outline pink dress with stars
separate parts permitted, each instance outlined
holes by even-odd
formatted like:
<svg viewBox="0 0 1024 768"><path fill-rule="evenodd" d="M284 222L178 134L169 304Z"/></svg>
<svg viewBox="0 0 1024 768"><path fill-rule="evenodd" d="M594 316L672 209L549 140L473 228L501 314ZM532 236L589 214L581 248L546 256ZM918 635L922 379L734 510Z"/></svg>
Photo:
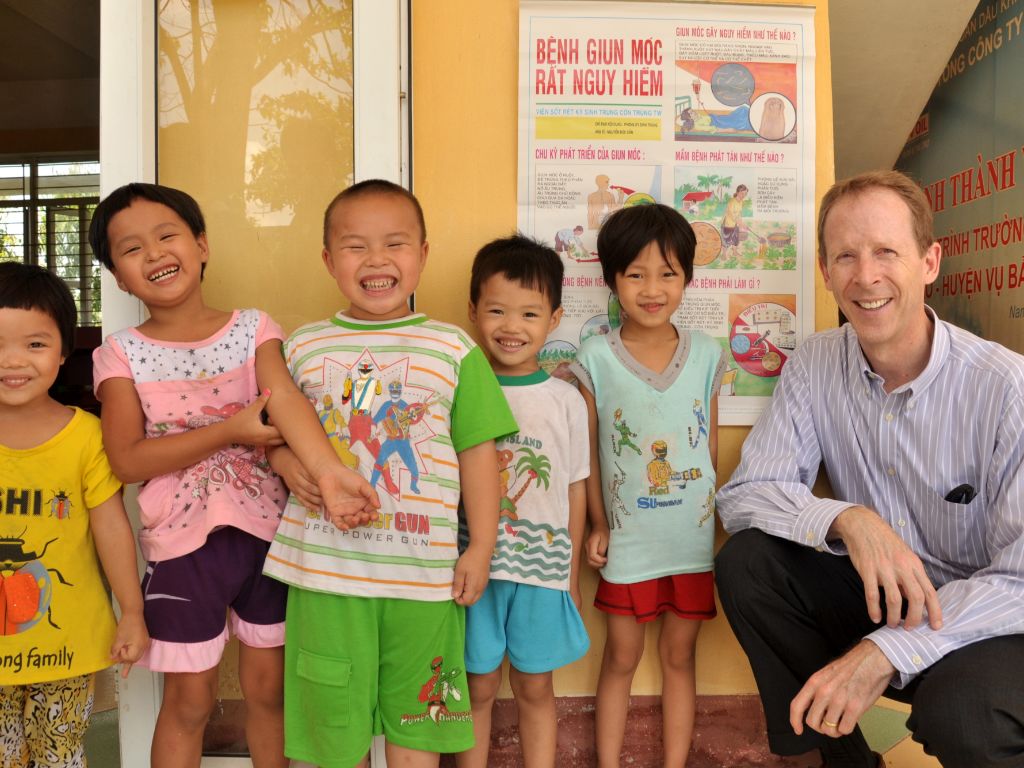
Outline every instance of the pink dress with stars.
<svg viewBox="0 0 1024 768"><path fill-rule="evenodd" d="M267 314L255 309L236 310L227 324L206 340L183 343L155 340L130 327L110 335L94 353L94 384L98 392L100 383L110 378L132 379L144 411L146 437L155 439L224 420L257 399L259 392L255 374L255 350L266 341L283 339L283 331ZM201 548L211 530L231 525L269 542L273 537L288 495L280 479L270 469L263 448L234 444L185 469L152 478L142 486L138 499L143 527L138 538L147 561L161 561L179 557Z"/></svg>

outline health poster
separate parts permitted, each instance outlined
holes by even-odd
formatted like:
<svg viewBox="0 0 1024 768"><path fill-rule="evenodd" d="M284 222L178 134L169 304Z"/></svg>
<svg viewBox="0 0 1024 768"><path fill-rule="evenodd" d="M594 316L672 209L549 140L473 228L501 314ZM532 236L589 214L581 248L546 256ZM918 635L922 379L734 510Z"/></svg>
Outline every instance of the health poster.
<svg viewBox="0 0 1024 768"><path fill-rule="evenodd" d="M814 327L814 177L815 137L813 8L679 3L546 2L520 2L520 66L518 216L520 230L552 245L564 262L563 319L543 352L542 365L557 374L565 370L586 337L609 332L622 323L622 312L602 278L596 239L604 219L622 207L658 203L672 206L690 222L697 237L694 276L673 321L714 337L726 353L729 366L720 391L719 416L721 424L752 424L767 402L789 357Z"/></svg>

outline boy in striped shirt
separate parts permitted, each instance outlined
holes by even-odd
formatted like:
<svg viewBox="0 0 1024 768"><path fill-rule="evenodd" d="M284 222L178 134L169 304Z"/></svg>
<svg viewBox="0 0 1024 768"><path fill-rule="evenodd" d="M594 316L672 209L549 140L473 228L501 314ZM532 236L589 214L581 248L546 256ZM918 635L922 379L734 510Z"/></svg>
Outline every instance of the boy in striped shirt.
<svg viewBox="0 0 1024 768"><path fill-rule="evenodd" d="M439 752L463 751L474 743L464 664L465 606L475 603L486 586L497 526L499 490L495 440L516 430L515 422L484 354L461 329L410 311L408 299L416 287L428 254L423 213L414 195L390 182L370 179L340 192L325 211L323 261L350 306L329 319L299 328L285 343L286 360L298 386L311 398L339 455L375 485L383 503L377 521L349 531L322 516L316 492L295 458L284 448L272 458L293 493L268 556L265 572L289 584L285 665L286 755L327 768L366 764L373 734L385 734L388 763L436 767ZM456 546L460 493L473 543L460 557Z"/></svg>

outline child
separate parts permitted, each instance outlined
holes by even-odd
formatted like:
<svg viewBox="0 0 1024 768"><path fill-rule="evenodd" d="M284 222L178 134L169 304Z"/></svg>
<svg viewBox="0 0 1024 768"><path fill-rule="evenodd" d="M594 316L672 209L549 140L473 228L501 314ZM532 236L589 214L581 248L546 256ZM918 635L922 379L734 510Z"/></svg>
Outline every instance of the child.
<svg viewBox="0 0 1024 768"><path fill-rule="evenodd" d="M287 497L280 481L270 470L263 448L287 440L315 478L337 524L359 524L370 517L375 497L366 482L340 464L307 400L294 386L281 357L281 329L259 310L222 311L205 305L200 282L209 256L204 219L197 203L185 192L152 184L130 184L116 190L97 206L90 228L90 243L99 260L112 271L120 288L140 298L151 315L142 325L112 334L94 355L96 390L101 401L104 441L113 469L124 482L145 481L138 498L143 526L139 539L148 564L144 585L146 621L154 640L143 664L165 673L163 700L152 743L152 766L199 766L203 730L215 704L219 663L228 634L225 617L231 607L230 627L240 640L239 677L246 704L246 732L250 751L257 765L287 765L283 751L283 658L285 589L262 574L265 555ZM263 423L264 411L275 426Z"/></svg>
<svg viewBox="0 0 1024 768"><path fill-rule="evenodd" d="M412 193L388 181L367 180L338 194L325 211L323 261L350 306L343 313L298 329L286 343L286 360L300 388L315 402L325 427L381 494L381 514L374 526L344 531L291 503L268 555L266 572L289 584L286 656L286 731L288 756L328 768L365 764L373 734L384 733L388 765L437 766L438 752L463 751L474 743L463 660L465 633L464 607L476 601L486 585L498 514L498 473L494 439L516 431L516 425L483 354L460 329L410 312L408 301L416 287L428 253L422 210ZM457 512L460 489L473 542L460 558L457 554ZM291 486L302 486L301 469L284 473Z"/></svg>
<svg viewBox="0 0 1024 768"><path fill-rule="evenodd" d="M713 519L717 441L717 393L724 370L723 351L705 334L676 327L670 321L692 276L696 236L683 217L665 205L648 205L622 209L611 216L598 235L598 251L605 280L621 304L624 324L607 335L588 339L581 347L574 366L590 415L592 469L586 493L591 532L586 545L590 564L603 570L594 605L607 614L607 638L597 692L597 746L600 766L618 766L623 739L631 682L644 648L644 624L664 613L659 645L663 681L664 765L684 766L691 741L695 702L694 652L700 621L715 616L712 571Z"/></svg>
<svg viewBox="0 0 1024 768"><path fill-rule="evenodd" d="M526 766L555 766L557 724L551 671L583 656L590 645L580 614L578 571L586 512L585 478L591 473L586 406L575 387L547 375L538 365L537 354L561 319L562 262L552 249L518 234L486 245L476 255L471 274L469 315L477 330L519 425L519 432L497 443L501 496L498 542L491 563L490 582L479 602L467 610L466 659L476 745L456 759L460 768L487 766L492 706L501 681L501 662L507 652L511 662L510 679L519 712L519 732Z"/></svg>
<svg viewBox="0 0 1024 768"><path fill-rule="evenodd" d="M59 404L47 394L72 347L77 310L70 292L61 280L40 267L0 262L0 539L4 543L0 563L0 600L3 641L0 645L0 766L85 766L83 739L93 704L94 672L120 660L123 676L142 655L149 641L145 626L132 532L122 503L120 483L112 473L102 447L99 421L88 413ZM100 573L100 565L122 610L116 626Z"/></svg>

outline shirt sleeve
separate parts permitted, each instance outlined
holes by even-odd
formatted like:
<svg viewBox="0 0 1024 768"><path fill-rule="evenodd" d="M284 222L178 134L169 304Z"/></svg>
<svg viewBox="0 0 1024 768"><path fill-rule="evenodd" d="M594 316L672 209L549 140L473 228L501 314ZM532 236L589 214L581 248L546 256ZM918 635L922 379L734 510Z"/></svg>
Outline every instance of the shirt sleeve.
<svg viewBox="0 0 1024 768"><path fill-rule="evenodd" d="M257 347L270 340L284 341L285 335L280 325L270 317L266 312L259 311L260 318L257 329L255 342Z"/></svg>
<svg viewBox="0 0 1024 768"><path fill-rule="evenodd" d="M966 578L950 581L937 590L943 614L943 627L933 631L926 623L908 631L901 626L893 628L883 627L868 636L882 651L897 670L900 678L895 687L903 687L918 674L952 651L980 640L999 636L1024 633L1024 407L1015 392L1008 396L986 483L994 492L986 510L985 565Z"/></svg>
<svg viewBox="0 0 1024 768"><path fill-rule="evenodd" d="M89 509L93 509L109 499L122 488L122 484L113 473L103 447L100 427L98 421L93 419L83 458L83 496L85 504Z"/></svg>
<svg viewBox="0 0 1024 768"><path fill-rule="evenodd" d="M849 502L816 497L812 491L822 457L812 413L809 376L803 357L798 353L786 365L768 408L762 415L743 444L740 465L716 496L716 509L725 529L730 533L751 528L798 543L839 553L845 551L840 542L831 547L825 537L830 526L841 511L855 505Z"/></svg>
<svg viewBox="0 0 1024 768"><path fill-rule="evenodd" d="M590 456L589 419L585 401L578 391L574 390L568 393L567 407L569 430L565 438L569 441L570 459L570 483L585 479L591 474Z"/></svg>
<svg viewBox="0 0 1024 768"><path fill-rule="evenodd" d="M98 398L100 383L110 378L133 378L129 361L117 340L112 336L108 336L100 347L96 348L93 352L93 386Z"/></svg>
<svg viewBox="0 0 1024 768"><path fill-rule="evenodd" d="M495 375L479 347L473 346L461 361L451 414L451 432L454 449L458 453L489 440L499 439L518 431L518 427Z"/></svg>

